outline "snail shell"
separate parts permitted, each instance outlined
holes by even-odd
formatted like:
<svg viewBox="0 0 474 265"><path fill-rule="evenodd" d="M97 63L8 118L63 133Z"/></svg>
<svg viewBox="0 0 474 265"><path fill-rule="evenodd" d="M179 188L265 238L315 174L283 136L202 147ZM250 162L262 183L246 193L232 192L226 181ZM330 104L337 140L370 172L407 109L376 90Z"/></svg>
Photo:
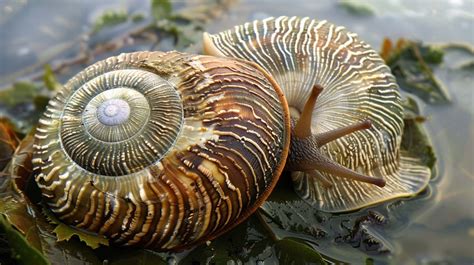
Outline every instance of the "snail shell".
<svg viewBox="0 0 474 265"><path fill-rule="evenodd" d="M204 46L205 52L212 55L239 58L255 62L273 76L282 89L290 106L292 117L298 116L311 92L313 85L318 84L323 88L313 111L311 130L315 135L368 119L373 122L372 129L361 130L328 143L321 148L327 157L346 167L369 176L386 179L385 187L377 187L366 183L343 179L327 173L321 173L332 183L329 189L323 183L301 172L293 172L292 177L298 194L317 208L325 211L334 212L353 210L368 205L398 197L413 195L425 188L430 178L430 170L421 164L419 159L410 156L400 150L401 137L403 130L403 109L397 84L390 70L376 52L370 46L359 39L357 35L348 31L343 27L334 25L324 20L320 21L304 18L282 16L244 24L214 35L204 34Z"/></svg>
<svg viewBox="0 0 474 265"><path fill-rule="evenodd" d="M35 138L33 163L38 173L36 180L46 202L55 215L66 223L87 231L107 237L113 244L140 246L164 250L184 248L213 238L236 225L252 213L268 196L283 169L289 147L289 117L287 104L278 86L263 70L249 62L174 52L137 52L109 58L87 68L73 77L49 104L39 124Z"/></svg>

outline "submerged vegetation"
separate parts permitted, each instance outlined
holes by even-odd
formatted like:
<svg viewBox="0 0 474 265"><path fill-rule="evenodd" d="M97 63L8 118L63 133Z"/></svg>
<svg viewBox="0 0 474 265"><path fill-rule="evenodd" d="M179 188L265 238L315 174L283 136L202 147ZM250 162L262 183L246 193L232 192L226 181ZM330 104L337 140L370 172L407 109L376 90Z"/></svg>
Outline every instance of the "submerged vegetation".
<svg viewBox="0 0 474 265"><path fill-rule="evenodd" d="M126 26L127 32L104 42L90 43L74 57L50 65L41 63L26 72L15 73L10 79L28 74L28 78L11 84L0 91L0 251L6 260L0 260L2 264L126 264L165 264L169 263L190 264L197 262L220 264L231 261L255 263L259 261L301 264L306 263L322 264L331 259L319 253L318 248L340 248L355 249L360 253L358 262L370 264L393 252L394 246L379 235L378 230L390 229L397 230L404 226L403 217L395 213L401 208L412 209L421 206L405 206L406 199L393 201L348 214L332 214L314 211L311 206L296 196L292 189L289 176L284 174L268 201L249 219L228 233L210 242L183 253L160 253L149 250L133 249L125 253L121 249L109 246L106 239L92 236L60 223L41 205L39 193L32 178L31 157L34 128L49 99L61 88L61 82L55 77L64 73L67 68L80 67L113 52L120 51L132 43L140 48L143 43L152 44L146 47L155 48L170 39L174 50L194 50L193 45L199 41L202 31L208 22L220 15L229 5L231 1L213 2L210 6L175 10L169 0L152 0L149 14L134 13L126 10L104 11L95 21L88 35L99 36L116 27ZM451 98L446 87L436 76L435 69L444 63L444 52L454 47L425 44L419 41L401 40L394 43L386 38L380 53L394 73L401 89L407 93L405 99L405 127L402 143L402 149L422 158L423 163L436 172L436 159L434 151L423 125L426 120L411 93L428 104L449 104ZM356 6L348 1L341 1L340 5L352 12L364 15L374 15L370 7ZM460 71L470 71L473 67L473 61L468 61L454 67ZM460 48L469 53L469 48Z"/></svg>

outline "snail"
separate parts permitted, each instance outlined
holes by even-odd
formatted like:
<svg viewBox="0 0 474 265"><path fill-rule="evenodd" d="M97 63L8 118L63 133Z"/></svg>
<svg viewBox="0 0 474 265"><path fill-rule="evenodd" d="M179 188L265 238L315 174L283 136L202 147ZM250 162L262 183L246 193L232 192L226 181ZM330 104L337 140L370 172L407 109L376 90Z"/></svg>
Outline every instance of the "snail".
<svg viewBox="0 0 474 265"><path fill-rule="evenodd" d="M367 194L386 194L385 187L392 188L392 178L399 177L410 184L421 182L415 172L428 174L415 158L404 157L399 150L400 135L403 125L400 97L393 77L377 56L353 34L337 28L340 33L333 44L332 33L334 26L306 19L284 18L254 22L256 32L248 24L217 35L205 35L205 50L215 56L197 55L175 52L143 52L127 53L95 63L73 77L49 103L36 129L33 158L35 180L47 205L60 220L79 229L108 238L113 245L142 247L163 250L180 250L210 240L231 229L251 215L268 197L284 168L292 172L299 191L320 192L320 184L327 190L352 187L367 187ZM264 35L280 29L273 23L295 23L299 23L296 36L289 30L282 44L291 39L311 43L322 59L290 41L291 46L281 46L269 53L272 42L280 43L281 34L271 34L275 39ZM348 47L355 41L355 51L341 49L346 60L342 69L338 59L328 65L327 52L337 50L342 39ZM339 210L354 207L353 202L330 195L329 199L336 202L322 210ZM296 67L299 62L308 67L319 62L324 69ZM247 40L253 45L251 58L246 58ZM288 63L281 52L296 56ZM319 33L325 44L310 39ZM331 31L317 31L327 26ZM298 38L302 31L308 38ZM252 60L266 57L268 61ZM343 69L348 75L338 75ZM323 72L324 79L316 79ZM337 195L354 196L349 193ZM364 146L354 144L364 142Z"/></svg>
<svg viewBox="0 0 474 265"><path fill-rule="evenodd" d="M302 136L317 139L305 147L319 148L327 164L312 163L312 167L302 171L292 167L290 155L289 165L296 192L317 209L328 212L341 212L354 210L393 198L411 196L420 192L427 186L431 174L430 169L422 164L419 159L400 149L401 139L404 123L400 92L394 77L379 55L356 35L342 27L330 23L325 20L319 21L310 18L288 17L283 16L244 24L213 35L205 33L203 41L205 53L212 55L244 59L258 64L270 74L282 89L288 102L293 121L301 115L310 123L310 128ZM385 180L385 186L344 178L340 178L341 174L328 170L334 162L364 175ZM359 130L329 142L318 140L316 136L354 124L362 126L367 119L372 122L371 128ZM317 99L317 103L307 106L305 101L309 96ZM292 133L292 144L295 137Z"/></svg>
<svg viewBox="0 0 474 265"><path fill-rule="evenodd" d="M66 83L64 87L49 103L36 131L33 158L34 170L39 172L35 178L46 204L60 220L79 229L105 237L114 245L135 246L163 250L179 250L211 239L233 227L250 215L269 195L283 170L289 147L289 112L283 94L272 78L256 65L245 61L175 52L135 52L112 57L89 66Z"/></svg>

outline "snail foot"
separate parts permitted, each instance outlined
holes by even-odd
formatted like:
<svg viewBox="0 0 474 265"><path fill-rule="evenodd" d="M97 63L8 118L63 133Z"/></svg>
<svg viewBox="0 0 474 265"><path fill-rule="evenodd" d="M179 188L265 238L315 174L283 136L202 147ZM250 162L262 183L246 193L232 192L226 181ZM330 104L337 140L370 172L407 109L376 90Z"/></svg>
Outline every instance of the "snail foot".
<svg viewBox="0 0 474 265"><path fill-rule="evenodd" d="M323 187L328 188L332 187L333 185L331 181L329 180L322 174L318 171L317 170L314 170L306 172L307 174L315 179L321 183Z"/></svg>
<svg viewBox="0 0 474 265"><path fill-rule="evenodd" d="M380 187L384 187L386 183L384 179L371 177L357 172L343 166L333 161L325 156L320 152L321 157L317 158L314 162L314 167L316 170L331 174L335 176L366 183L372 184Z"/></svg>
<svg viewBox="0 0 474 265"><path fill-rule="evenodd" d="M321 85L314 85L311 93L298 120L292 128L292 132L289 156L287 165L287 169L291 171L302 171L308 173L321 182L323 186L332 186L330 181L319 172L328 173L340 177L362 182L373 184L381 187L385 186L385 180L364 175L343 166L332 160L322 153L319 148L323 145L344 136L358 131L372 128L372 122L368 119L360 122L319 134L312 134L311 127L312 116L317 98L323 89Z"/></svg>

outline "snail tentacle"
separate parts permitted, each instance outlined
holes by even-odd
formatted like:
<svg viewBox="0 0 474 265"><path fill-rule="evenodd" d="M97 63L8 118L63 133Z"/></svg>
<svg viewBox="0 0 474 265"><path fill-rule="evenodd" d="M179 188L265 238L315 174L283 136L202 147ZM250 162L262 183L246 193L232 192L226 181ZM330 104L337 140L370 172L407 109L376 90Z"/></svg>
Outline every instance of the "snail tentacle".
<svg viewBox="0 0 474 265"><path fill-rule="evenodd" d="M372 122L368 119L361 122L356 123L340 128L325 132L315 135L316 141L319 147L320 147L330 142L355 132L357 131L364 130L372 128Z"/></svg>
<svg viewBox="0 0 474 265"><path fill-rule="evenodd" d="M318 85L314 85L310 96L306 102L303 110L300 117L293 130L294 135L300 138L304 138L312 135L311 130L312 117L315 106L316 101L318 97L323 90L322 86Z"/></svg>
<svg viewBox="0 0 474 265"><path fill-rule="evenodd" d="M362 182L373 184L380 187L385 186L385 180L378 178L374 178L354 171L343 166L336 162L327 158L319 149L322 145L360 130L370 129L372 125L371 120L366 120L326 132L316 134L312 134L311 129L311 124L313 113L315 109L316 101L323 89L320 85L314 85L311 93L304 107L300 117L296 124L292 130L292 138L289 156L289 165L293 171L320 171L332 174L340 177ZM317 179L321 180L322 175L318 173ZM305 146L310 146L314 148L305 150Z"/></svg>
<svg viewBox="0 0 474 265"><path fill-rule="evenodd" d="M306 173L313 178L320 182L325 188L329 188L333 186L331 181L318 171L316 170L312 170L310 171L304 173Z"/></svg>
<svg viewBox="0 0 474 265"><path fill-rule="evenodd" d="M330 159L321 152L315 139L316 136L304 138L292 137L290 145L290 152L288 158L287 166L290 171L308 172L317 171L332 174L338 177L356 181L375 185L380 187L384 187L386 183L385 179L367 176L345 167ZM317 180L321 179L318 175Z"/></svg>

